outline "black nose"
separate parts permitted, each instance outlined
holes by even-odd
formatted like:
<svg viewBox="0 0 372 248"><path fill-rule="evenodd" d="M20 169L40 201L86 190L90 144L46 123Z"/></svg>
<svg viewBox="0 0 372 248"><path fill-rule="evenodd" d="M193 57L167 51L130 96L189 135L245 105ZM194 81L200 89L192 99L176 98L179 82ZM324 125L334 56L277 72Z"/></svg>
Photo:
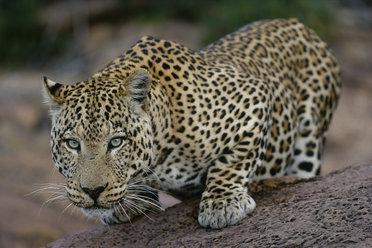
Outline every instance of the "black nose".
<svg viewBox="0 0 372 248"><path fill-rule="evenodd" d="M99 196L104 190L107 186L108 184L104 185L106 186L100 186L93 189L92 189L88 187L81 187L84 192L86 193L96 202Z"/></svg>

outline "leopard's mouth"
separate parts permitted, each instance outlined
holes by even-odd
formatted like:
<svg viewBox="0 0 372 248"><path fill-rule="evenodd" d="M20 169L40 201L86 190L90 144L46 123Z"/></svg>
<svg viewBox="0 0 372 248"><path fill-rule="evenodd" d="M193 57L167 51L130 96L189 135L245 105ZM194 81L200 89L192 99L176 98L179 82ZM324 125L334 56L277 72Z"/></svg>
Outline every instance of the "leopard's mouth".
<svg viewBox="0 0 372 248"><path fill-rule="evenodd" d="M109 211L114 210L117 208L122 206L122 199L118 200L113 203L105 203L107 204L100 203L96 203L88 205L82 206L80 206L80 207L84 213L87 212L94 212Z"/></svg>
<svg viewBox="0 0 372 248"><path fill-rule="evenodd" d="M104 224L116 224L123 223L128 221L134 216L132 211L131 211L125 206L123 202L118 202L118 203L110 205L109 207L104 206L104 207L98 204L93 205L88 207L81 208L82 211L87 217L92 218L97 218L101 220Z"/></svg>
<svg viewBox="0 0 372 248"><path fill-rule="evenodd" d="M116 206L120 205L121 201L122 203L123 198L121 198L114 201L106 202L99 201L89 202L75 202L70 199L71 202L77 207L88 210L97 210L101 209L101 210L114 208Z"/></svg>
<svg viewBox="0 0 372 248"><path fill-rule="evenodd" d="M95 204L90 205L82 207L80 208L93 210L98 209L108 209L112 207L110 206L108 206L95 203Z"/></svg>
<svg viewBox="0 0 372 248"><path fill-rule="evenodd" d="M110 209L114 208L119 207L124 204L126 196L127 195L124 195L115 199L111 199L109 200L104 198L94 202L86 203L83 205L79 206L80 208L89 209Z"/></svg>

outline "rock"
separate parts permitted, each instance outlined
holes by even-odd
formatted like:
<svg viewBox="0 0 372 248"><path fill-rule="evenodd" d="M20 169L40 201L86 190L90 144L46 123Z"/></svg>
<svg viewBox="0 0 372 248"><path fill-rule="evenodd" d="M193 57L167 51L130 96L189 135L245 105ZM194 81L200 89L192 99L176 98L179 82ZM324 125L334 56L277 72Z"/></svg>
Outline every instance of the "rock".
<svg viewBox="0 0 372 248"><path fill-rule="evenodd" d="M372 247L372 165L364 165L364 166L352 167L323 176L308 180L278 179L267 181L254 187L257 206L256 210L239 224L220 230L213 230L201 228L197 222L198 204L199 200L195 198L185 201L166 210L166 212L150 214L149 217L140 217L130 223L112 226L101 226L75 234L69 235L46 246L50 248L65 247L204 247Z"/></svg>

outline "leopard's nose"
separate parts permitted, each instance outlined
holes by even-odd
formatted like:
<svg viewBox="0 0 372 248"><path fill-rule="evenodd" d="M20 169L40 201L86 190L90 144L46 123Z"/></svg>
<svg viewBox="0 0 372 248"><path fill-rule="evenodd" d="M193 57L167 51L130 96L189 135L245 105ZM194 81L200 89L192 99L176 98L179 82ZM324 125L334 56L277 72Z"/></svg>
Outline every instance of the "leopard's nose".
<svg viewBox="0 0 372 248"><path fill-rule="evenodd" d="M92 188L82 186L81 189L91 197L94 201L96 203L98 198L100 194L104 191L108 184L106 182L106 185L97 187L92 189Z"/></svg>

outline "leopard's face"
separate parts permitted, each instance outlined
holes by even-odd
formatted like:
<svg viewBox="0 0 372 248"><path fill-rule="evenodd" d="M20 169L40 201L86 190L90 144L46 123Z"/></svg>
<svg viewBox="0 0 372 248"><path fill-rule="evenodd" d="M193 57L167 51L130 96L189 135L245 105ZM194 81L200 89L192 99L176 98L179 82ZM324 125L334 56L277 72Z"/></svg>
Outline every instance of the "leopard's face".
<svg viewBox="0 0 372 248"><path fill-rule="evenodd" d="M51 104L52 120L51 142L53 159L57 168L67 179L66 191L68 197L74 205L83 208L85 213L90 216L100 217L105 223L122 222L122 218L129 218L129 205L139 197L132 195L140 191L141 178L146 174L150 172L149 168L152 156L152 135L150 121L143 105L143 100L138 94L144 95L144 92L132 92L128 83L107 79L96 79L88 82L83 82L70 86L56 84L50 81L46 81L46 87ZM137 77L146 76L143 71L143 75L131 75L132 80L140 80L142 84L145 79Z"/></svg>

